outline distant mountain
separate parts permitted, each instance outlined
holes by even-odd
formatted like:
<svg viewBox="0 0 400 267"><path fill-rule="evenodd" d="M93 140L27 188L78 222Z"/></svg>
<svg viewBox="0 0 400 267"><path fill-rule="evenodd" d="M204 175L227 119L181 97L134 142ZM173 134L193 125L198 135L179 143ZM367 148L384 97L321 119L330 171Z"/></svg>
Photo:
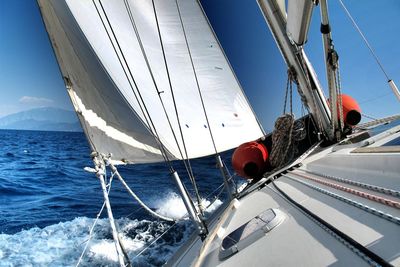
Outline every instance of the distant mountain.
<svg viewBox="0 0 400 267"><path fill-rule="evenodd" d="M0 129L34 130L57 131L82 131L81 127L75 112L51 107L46 107L42 108L38 108L20 112L8 115L0 118Z"/></svg>

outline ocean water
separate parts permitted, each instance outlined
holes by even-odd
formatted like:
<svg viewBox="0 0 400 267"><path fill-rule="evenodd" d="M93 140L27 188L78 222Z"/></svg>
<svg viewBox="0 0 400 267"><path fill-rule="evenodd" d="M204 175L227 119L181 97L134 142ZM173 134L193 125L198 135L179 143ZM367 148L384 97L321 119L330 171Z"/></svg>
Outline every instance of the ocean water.
<svg viewBox="0 0 400 267"><path fill-rule="evenodd" d="M105 209L98 220L88 245L89 231L103 203L103 197L99 181L94 174L85 172L83 168L87 166L93 167L89 156L90 151L83 133L32 131L0 130L0 266L75 266L85 246L88 247L79 266L117 266L117 258ZM112 184L110 199L126 251L135 266L160 266L183 244L194 230L190 221L182 220L175 224L161 221L149 216L115 179ZM134 191L152 208L165 215L177 218L182 217L186 211L173 182L164 163L126 166L119 167L119 171ZM202 159L192 160L192 164L202 198L206 205L212 204L208 209L209 214L224 202L224 194L214 197L218 192L213 192L222 182L219 171L216 167L214 156ZM188 189L192 188L181 163L175 161L174 165ZM231 151L221 155L230 169ZM160 237L169 228L168 232Z"/></svg>

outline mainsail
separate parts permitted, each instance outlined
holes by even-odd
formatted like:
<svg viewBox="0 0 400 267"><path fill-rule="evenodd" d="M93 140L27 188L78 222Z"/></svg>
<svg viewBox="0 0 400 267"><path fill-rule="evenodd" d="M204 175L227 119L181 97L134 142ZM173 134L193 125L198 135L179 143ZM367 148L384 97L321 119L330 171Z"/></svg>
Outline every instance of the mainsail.
<svg viewBox="0 0 400 267"><path fill-rule="evenodd" d="M112 153L112 159L132 163L158 162L163 160L162 150L169 159L180 159L185 158L181 151L185 142L188 158L201 157L230 149L244 142L262 137L263 132L205 16L200 3L195 0L134 1L130 0L108 1L39 0L40 9L72 101L93 150L106 154ZM210 129L215 142L216 150L213 145Z"/></svg>

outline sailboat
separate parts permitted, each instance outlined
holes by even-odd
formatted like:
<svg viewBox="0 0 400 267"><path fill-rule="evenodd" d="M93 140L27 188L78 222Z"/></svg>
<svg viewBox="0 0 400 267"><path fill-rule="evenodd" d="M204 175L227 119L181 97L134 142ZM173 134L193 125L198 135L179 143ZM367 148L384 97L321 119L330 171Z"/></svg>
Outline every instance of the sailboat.
<svg viewBox="0 0 400 267"><path fill-rule="evenodd" d="M106 175L108 170L149 213L162 220L174 220L158 213L147 206L129 186L118 171L118 165L164 162L181 195L189 216L197 230L168 262L167 266L277 266L366 266L400 266L400 151L399 147L400 129L396 122L396 116L357 126L361 118L361 111L357 103L349 96L342 94L338 77L338 56L333 46L326 0L314 1L306 0L288 1L287 8L284 0L257 0L260 8L288 67L288 79L285 104L289 111L277 119L273 133L266 135L249 103L199 2L195 0L135 1L125 0L109 1L37 0L68 92L90 146L94 167L85 169L99 177L120 266L130 266L130 261L118 232L108 195L110 189ZM206 218L189 160L214 154L229 200L212 215ZM329 98L325 97L314 70L304 51L311 17L317 4L321 10L322 31L329 90ZM236 147L232 160L236 172L250 181L238 190L235 186L219 153ZM291 108L293 86L297 89L309 114L295 121ZM195 201L190 195L174 166L177 160L183 162L193 186ZM400 95L394 81L388 79L389 85L400 100Z"/></svg>

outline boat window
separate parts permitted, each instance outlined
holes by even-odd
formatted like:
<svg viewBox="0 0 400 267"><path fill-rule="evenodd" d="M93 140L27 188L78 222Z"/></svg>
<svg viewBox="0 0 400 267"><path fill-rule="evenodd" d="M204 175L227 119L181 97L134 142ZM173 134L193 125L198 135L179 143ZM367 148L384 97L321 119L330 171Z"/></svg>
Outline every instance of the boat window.
<svg viewBox="0 0 400 267"><path fill-rule="evenodd" d="M269 209L259 214L230 233L222 241L219 255L220 259L226 258L232 255L250 245L265 235L265 233L269 232L281 222L282 222L284 218L284 213L277 209Z"/></svg>
<svg viewBox="0 0 400 267"><path fill-rule="evenodd" d="M382 145L383 146L400 146L400 137L398 137Z"/></svg>

